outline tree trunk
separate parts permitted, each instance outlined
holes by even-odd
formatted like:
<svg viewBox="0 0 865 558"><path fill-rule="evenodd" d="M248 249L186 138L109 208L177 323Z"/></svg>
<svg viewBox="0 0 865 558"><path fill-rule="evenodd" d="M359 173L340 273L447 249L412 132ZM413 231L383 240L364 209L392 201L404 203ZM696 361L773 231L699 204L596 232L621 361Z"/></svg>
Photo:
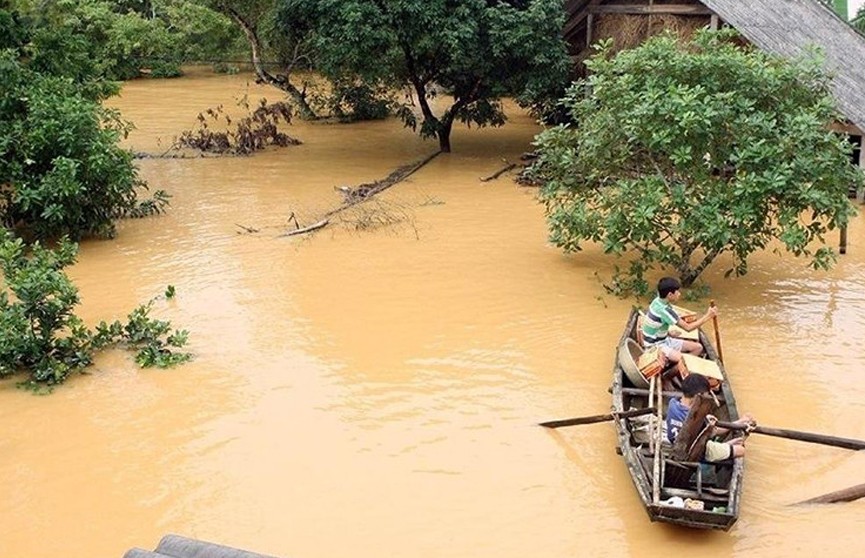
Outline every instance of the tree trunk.
<svg viewBox="0 0 865 558"><path fill-rule="evenodd" d="M441 152L446 153L450 153L451 151L450 136L449 132L441 131L438 134L439 144Z"/></svg>
<svg viewBox="0 0 865 558"><path fill-rule="evenodd" d="M684 288L688 289L687 288L694 284L694 283L700 275L689 265L685 265L679 268L679 280Z"/></svg>
<svg viewBox="0 0 865 558"><path fill-rule="evenodd" d="M452 131L453 119L450 114L446 114L443 118L440 124L439 130L437 134L439 140L440 150L445 153L450 153L451 149L450 136Z"/></svg>
<svg viewBox="0 0 865 558"><path fill-rule="evenodd" d="M264 67L261 61L261 44L254 26L246 20L240 13L228 6L220 5L220 11L236 22L242 29L250 45L253 66L258 80L278 88L288 94L295 106L301 119L308 120L315 120L317 116L307 101L305 92L300 90L290 82L289 76L269 73Z"/></svg>
<svg viewBox="0 0 865 558"><path fill-rule="evenodd" d="M697 278L699 274L690 264L690 259L693 249L687 248L680 243L679 249L681 253L678 255L681 259L677 267L677 272L682 286L686 288L690 287Z"/></svg>

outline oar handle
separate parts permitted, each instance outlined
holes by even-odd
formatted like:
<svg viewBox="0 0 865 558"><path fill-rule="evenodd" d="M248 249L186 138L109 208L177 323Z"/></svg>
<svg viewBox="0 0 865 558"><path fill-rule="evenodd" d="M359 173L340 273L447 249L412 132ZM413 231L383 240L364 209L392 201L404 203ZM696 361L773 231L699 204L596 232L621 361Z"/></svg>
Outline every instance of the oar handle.
<svg viewBox="0 0 865 558"><path fill-rule="evenodd" d="M548 428L557 428L561 427L596 423L610 421L625 418L630 418L654 413L656 410L655 406L646 408L612 413L601 415L597 415L550 421L539 423L539 425Z"/></svg>
<svg viewBox="0 0 865 558"><path fill-rule="evenodd" d="M713 328L715 333L716 346L718 354L718 359L723 363L723 357L720 332L719 328L717 315L712 317ZM716 304L713 298L710 302L710 307L715 308Z"/></svg>
<svg viewBox="0 0 865 558"><path fill-rule="evenodd" d="M755 433L770 436L796 440L806 442L834 446L854 450L861 450L865 449L865 441L854 439L837 437L814 433L768 427L754 426L751 431ZM740 423L734 423L718 421L715 426L732 430L744 430L748 428L748 425Z"/></svg>

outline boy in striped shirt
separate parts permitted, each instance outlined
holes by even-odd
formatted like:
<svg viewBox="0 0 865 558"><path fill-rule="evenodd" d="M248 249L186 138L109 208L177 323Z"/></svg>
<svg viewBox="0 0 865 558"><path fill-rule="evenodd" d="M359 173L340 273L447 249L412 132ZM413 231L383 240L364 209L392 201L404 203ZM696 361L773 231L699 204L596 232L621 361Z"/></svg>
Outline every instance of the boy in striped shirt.
<svg viewBox="0 0 865 558"><path fill-rule="evenodd" d="M642 331L644 347L658 346L669 360L673 362L680 362L682 352L699 356L703 349L702 345L698 342L679 338L675 332L670 332L669 328L674 325L686 331L692 331L697 329L717 314L717 308L709 307L706 313L698 319L689 323L684 321L675 311L672 306L681 296L681 285L677 279L670 277L665 277L659 280L657 288L658 295L650 304L642 322Z"/></svg>

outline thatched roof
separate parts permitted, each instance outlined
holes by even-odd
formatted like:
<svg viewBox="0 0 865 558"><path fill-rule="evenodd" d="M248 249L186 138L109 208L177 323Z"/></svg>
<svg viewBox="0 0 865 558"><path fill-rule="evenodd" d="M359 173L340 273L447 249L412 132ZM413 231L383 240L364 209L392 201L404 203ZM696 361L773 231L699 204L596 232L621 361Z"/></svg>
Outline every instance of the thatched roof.
<svg viewBox="0 0 865 558"><path fill-rule="evenodd" d="M817 47L824 53L827 69L833 76L832 89L839 111L861 131L865 131L865 38L827 7L816 0L688 0L668 1L651 5L645 0L565 0L565 7L569 14L563 33L574 49L575 60L580 60L588 54L584 45L595 40L591 30L591 14L673 14L684 17L709 19L706 13L715 13L722 22L735 28L749 41L762 50L789 58L801 55L806 49Z"/></svg>
<svg viewBox="0 0 865 558"><path fill-rule="evenodd" d="M832 89L840 112L861 130L865 132L865 38L827 7L814 0L701 0L702 3L719 15L721 19L736 29L747 39L762 50L786 57L794 57L803 53L805 49L815 46L821 49L826 59L826 68L833 76Z"/></svg>

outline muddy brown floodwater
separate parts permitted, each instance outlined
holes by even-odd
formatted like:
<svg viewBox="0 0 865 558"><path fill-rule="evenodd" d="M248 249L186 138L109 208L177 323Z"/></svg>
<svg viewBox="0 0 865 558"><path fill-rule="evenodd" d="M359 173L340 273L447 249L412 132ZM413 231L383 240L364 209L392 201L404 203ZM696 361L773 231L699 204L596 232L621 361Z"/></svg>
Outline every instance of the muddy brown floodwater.
<svg viewBox="0 0 865 558"><path fill-rule="evenodd" d="M85 242L71 274L82 292L81 315L90 323L119 317L174 284L177 299L157 302L154 313L189 331L195 361L169 371L141 370L120 350L100 355L90 374L74 377L49 397L37 397L16 389L13 381L0 382L0 479L0 558L118 558L133 545L152 549L163 534L171 532L291 558L671 556L808 556L856 553L863 539L865 501L804 509L789 503L865 481L865 454L755 435L749 441L741 517L730 533L705 533L649 523L615 448L614 430L608 423L546 432L536 422L607 411L614 348L631 303L606 296L596 276L612 266L594 247L570 257L549 245L536 191L515 185L511 176L480 182L526 150L538 128L531 118L509 104L510 121L503 129L457 129L452 154L439 157L364 209L344 215L312 237L278 238L292 212L308 225L341 201L334 187L371 181L436 150L394 121L344 125L295 123L291 132L305 144L244 158L139 160L144 178L174 195L166 216L121 222L116 240ZM830 273L813 272L791 257L759 253L746 278L723 280L723 261L706 274L720 306L723 350L741 409L753 413L762 424L865 439L865 229L861 215L850 227L850 251ZM203 109L244 96L280 98L276 92L250 83L249 77L198 72L178 80L131 81L112 103L139 127L127 141L132 149L159 154ZM245 235L237 224L260 232Z"/></svg>

